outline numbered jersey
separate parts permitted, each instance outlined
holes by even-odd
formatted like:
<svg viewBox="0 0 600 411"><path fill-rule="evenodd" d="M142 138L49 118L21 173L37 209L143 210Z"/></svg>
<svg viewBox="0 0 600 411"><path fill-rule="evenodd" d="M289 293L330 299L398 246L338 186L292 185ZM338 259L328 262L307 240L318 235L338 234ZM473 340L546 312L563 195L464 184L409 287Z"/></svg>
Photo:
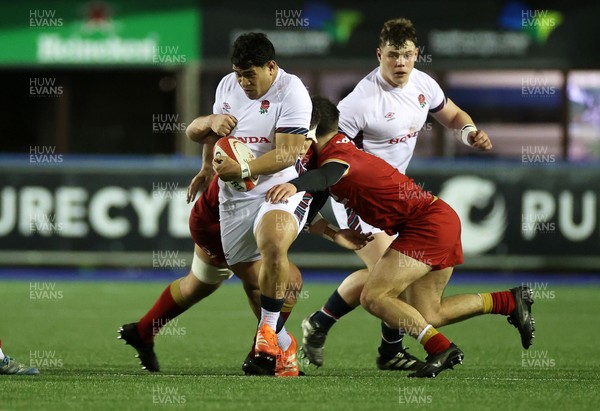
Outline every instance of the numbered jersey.
<svg viewBox="0 0 600 411"><path fill-rule="evenodd" d="M230 134L242 141L252 150L257 158L275 148L276 133L307 135L312 109L311 100L306 88L298 77L287 73L279 67L276 79L264 96L256 100L249 99L243 91L236 79L235 72L225 76L218 85L213 110L214 114L229 114L235 116L239 122ZM219 180L220 191L219 198L221 203L232 200L262 197L270 187L276 184L285 182L298 176L295 166L291 166L281 171L271 175L260 175L256 188L246 192L238 192ZM293 155L290 153L281 153L281 155Z"/></svg>
<svg viewBox="0 0 600 411"><path fill-rule="evenodd" d="M348 137L340 133L330 140L320 153L318 162L319 166L331 162L337 162L348 166L346 173L338 182L330 187L330 192L336 200L354 209L364 221L391 234L396 233L409 218L414 218L421 214L433 200L433 195L423 190L411 179L397 170L382 159L358 149Z"/></svg>
<svg viewBox="0 0 600 411"><path fill-rule="evenodd" d="M339 127L340 131L354 139L357 146L382 158L399 171L404 173L413 154L419 131L423 128L429 112L433 113L442 109L446 101L443 92L435 80L423 72L413 69L406 85L401 88L392 86L384 80L378 67L360 81L352 92L337 105L340 112Z"/></svg>

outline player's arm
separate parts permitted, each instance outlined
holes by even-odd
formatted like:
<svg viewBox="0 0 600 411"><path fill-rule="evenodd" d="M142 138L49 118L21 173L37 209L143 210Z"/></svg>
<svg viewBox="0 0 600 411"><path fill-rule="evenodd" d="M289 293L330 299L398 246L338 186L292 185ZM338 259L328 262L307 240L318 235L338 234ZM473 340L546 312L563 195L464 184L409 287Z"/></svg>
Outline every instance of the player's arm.
<svg viewBox="0 0 600 411"><path fill-rule="evenodd" d="M269 175L285 169L295 164L304 150L304 146L307 139L305 135L299 134L291 134L276 133L276 148L253 160L248 163L251 175Z"/></svg>
<svg viewBox="0 0 600 411"><path fill-rule="evenodd" d="M312 221L308 228L308 233L319 236L335 243L345 248L352 250L357 250L361 249L374 239L372 233L362 233L357 230L348 228L346 229L341 229L333 225L318 213L314 221Z"/></svg>
<svg viewBox="0 0 600 411"><path fill-rule="evenodd" d="M299 134L290 134L276 133L276 148L247 163L247 169L243 177L274 174L295 164L304 149L304 145L306 140L306 136ZM233 160L227 157L221 157L213 163L213 167L216 172L223 181L227 181L237 179L242 177L242 169L240 164Z"/></svg>
<svg viewBox="0 0 600 411"><path fill-rule="evenodd" d="M205 141L202 148L202 167L198 174L193 178L188 187L187 192L187 202L189 203L195 200L195 198L198 192L202 192L206 190L215 173L212 165L214 145L220 137L215 135L206 137Z"/></svg>
<svg viewBox="0 0 600 411"><path fill-rule="evenodd" d="M287 183L276 185L266 192L266 200L275 203L285 200L300 191L307 191L311 192L322 191L335 184L345 175L349 168L348 164L331 161L321 166L320 168L309 171L301 176Z"/></svg>
<svg viewBox="0 0 600 411"><path fill-rule="evenodd" d="M445 127L461 131L459 137L465 144L481 150L490 150L492 146L491 140L485 131L476 128L472 119L466 112L458 107L452 100L448 99L444 107L440 111L430 114Z"/></svg>
<svg viewBox="0 0 600 411"><path fill-rule="evenodd" d="M229 135L237 124L237 120L234 116L227 114L210 114L212 115L202 116L197 118L192 121L186 129L186 134L189 139L200 144L204 144L208 138L223 136Z"/></svg>

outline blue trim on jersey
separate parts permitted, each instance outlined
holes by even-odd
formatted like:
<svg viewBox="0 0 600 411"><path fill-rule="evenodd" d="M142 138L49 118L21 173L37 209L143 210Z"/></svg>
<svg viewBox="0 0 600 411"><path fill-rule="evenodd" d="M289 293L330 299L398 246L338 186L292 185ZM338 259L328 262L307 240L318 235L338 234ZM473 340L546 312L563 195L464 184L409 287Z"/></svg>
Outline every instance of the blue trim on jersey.
<svg viewBox="0 0 600 411"><path fill-rule="evenodd" d="M305 167L300 159L297 159L295 165L294 164L296 171L297 171L299 176L303 175L307 171Z"/></svg>
<svg viewBox="0 0 600 411"><path fill-rule="evenodd" d="M439 111L444 108L447 102L447 100L445 96L443 100L437 107L436 107L429 110L429 113L435 113Z"/></svg>
<svg viewBox="0 0 600 411"><path fill-rule="evenodd" d="M347 217L347 223L349 228L363 232L360 229L360 220L356 212L351 208L344 206L346 211Z"/></svg>
<svg viewBox="0 0 600 411"><path fill-rule="evenodd" d="M294 212L294 214L297 219L299 224L301 224L305 214L308 209L313 197L310 193L305 193L303 197L301 202L299 203Z"/></svg>
<svg viewBox="0 0 600 411"><path fill-rule="evenodd" d="M275 131L276 133L291 134L297 134L306 136L309 130L307 128L301 127L277 127Z"/></svg>

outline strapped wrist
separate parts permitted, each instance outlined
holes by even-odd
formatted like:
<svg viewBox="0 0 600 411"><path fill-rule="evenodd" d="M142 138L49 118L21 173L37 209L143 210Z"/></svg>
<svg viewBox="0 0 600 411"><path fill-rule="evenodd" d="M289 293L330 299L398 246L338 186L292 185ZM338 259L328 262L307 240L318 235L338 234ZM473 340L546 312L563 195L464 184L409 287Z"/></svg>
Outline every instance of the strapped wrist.
<svg viewBox="0 0 600 411"><path fill-rule="evenodd" d="M471 145L468 140L468 135L469 137L470 132L475 131L476 133L477 129L473 124L465 124L461 129L461 139L464 144L469 146Z"/></svg>
<svg viewBox="0 0 600 411"><path fill-rule="evenodd" d="M240 164L241 172L241 178L246 178L251 177L251 171L248 163L244 161L243 160Z"/></svg>

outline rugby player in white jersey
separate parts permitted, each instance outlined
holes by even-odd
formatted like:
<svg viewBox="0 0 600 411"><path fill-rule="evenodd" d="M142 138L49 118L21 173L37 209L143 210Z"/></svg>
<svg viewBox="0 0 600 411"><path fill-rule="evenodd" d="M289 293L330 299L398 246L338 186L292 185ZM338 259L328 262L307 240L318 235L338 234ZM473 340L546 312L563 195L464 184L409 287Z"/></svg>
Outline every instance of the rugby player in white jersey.
<svg viewBox="0 0 600 411"><path fill-rule="evenodd" d="M213 111L214 115L226 115L230 118L232 129L230 134L244 142L254 153L257 159L241 165L226 156L213 159L213 167L219 178L219 207L222 245L228 265L235 272L258 268L261 306L261 317L256 335L255 354L276 360L275 376L297 376L299 372L295 355L297 346L294 337L285 330L280 315L289 278L288 249L305 223L312 195L302 192L282 203L272 204L264 200L265 192L274 185L298 177L298 170L294 167L306 142L312 107L308 92L299 78L286 72L277 65L273 46L263 33L250 33L241 36L236 40L232 57L233 72L222 79L218 86ZM223 182L249 176L260 176L255 188L246 192L236 191ZM207 134L211 129L210 120L206 124Z"/></svg>
<svg viewBox="0 0 600 411"><path fill-rule="evenodd" d="M398 18L384 22L380 35L379 47L375 50L380 65L362 79L351 93L337 105L340 112L339 127L341 132L352 138L357 146L382 158L404 174L414 151L419 132L430 114L445 127L460 130L460 138L463 143L479 150L490 150L493 145L485 132L476 128L471 117L445 96L437 82L427 74L414 68L418 55L416 31L410 19ZM312 314L303 321L303 351L310 362L318 366L323 365L323 349L327 333L337 320L358 306L363 287L371 270L392 242L393 237L361 220L351 209L346 209L341 203L331 202L339 227L350 227L374 233L374 240L357 252L367 267L349 275L330 297L321 310ZM404 349L402 343L403 332L393 325L382 322L382 338L376 363L381 370L416 370L422 367L423 363Z"/></svg>

